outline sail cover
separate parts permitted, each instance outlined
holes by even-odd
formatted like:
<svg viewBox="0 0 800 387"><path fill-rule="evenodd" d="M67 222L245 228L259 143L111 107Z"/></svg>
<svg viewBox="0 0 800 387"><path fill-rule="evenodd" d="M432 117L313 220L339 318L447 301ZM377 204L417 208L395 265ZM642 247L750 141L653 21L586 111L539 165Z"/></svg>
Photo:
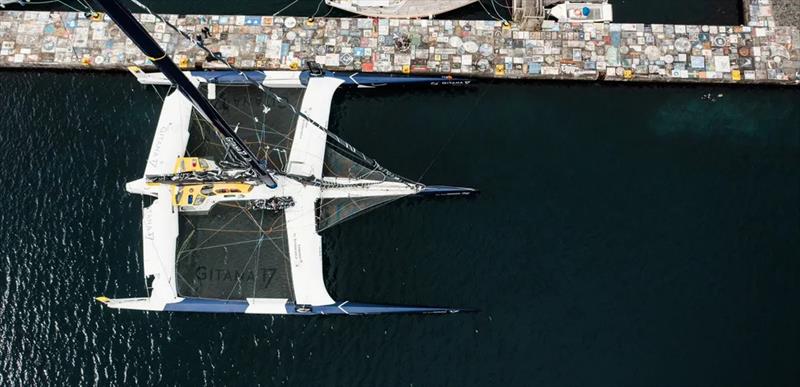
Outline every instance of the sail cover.
<svg viewBox="0 0 800 387"><path fill-rule="evenodd" d="M180 296L232 300L254 298L282 298L294 300L286 212L253 209L249 202L229 202L216 205L207 215L180 215L180 230L176 257L177 291ZM298 88L272 89L282 100L276 100L252 86L216 84L212 93L216 97L210 101L258 158L268 160L270 167L283 174L301 174L292 162L293 141L304 136L296 136L295 130L322 131L299 116L291 106L300 106L313 90ZM321 176L309 173L307 183L333 189L356 184L362 186L383 182L414 184L387 171L335 136L329 136L326 141ZM316 205L316 230L321 231L405 195L388 195L373 197L342 197L320 198ZM204 158L219 163L229 159L216 130L194 111L187 150L187 156ZM199 89L207 94L207 85L202 84ZM320 124L328 125L326 118Z"/></svg>

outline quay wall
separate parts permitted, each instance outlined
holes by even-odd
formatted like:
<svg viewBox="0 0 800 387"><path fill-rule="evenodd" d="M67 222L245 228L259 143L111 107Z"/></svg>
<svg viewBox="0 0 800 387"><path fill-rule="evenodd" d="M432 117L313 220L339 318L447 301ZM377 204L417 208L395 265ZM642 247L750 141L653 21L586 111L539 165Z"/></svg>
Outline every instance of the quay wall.
<svg viewBox="0 0 800 387"><path fill-rule="evenodd" d="M365 18L318 18L312 21L294 17L202 15L164 15L170 22L193 35L204 35L204 44L242 70L301 69L306 61L316 61L331 70L431 74L450 74L458 76L524 79L567 79L621 81L800 84L800 30L792 26L777 26L769 0L745 0L747 25L737 26L598 23L576 24L545 21L539 30L529 30L495 21L455 20L384 20ZM0 68L34 68L120 70L132 64L149 70L155 68L105 15L92 20L77 12L44 12L0 11ZM187 69L222 69L224 64L208 60L204 52L149 14L138 14L138 18L180 66Z"/></svg>

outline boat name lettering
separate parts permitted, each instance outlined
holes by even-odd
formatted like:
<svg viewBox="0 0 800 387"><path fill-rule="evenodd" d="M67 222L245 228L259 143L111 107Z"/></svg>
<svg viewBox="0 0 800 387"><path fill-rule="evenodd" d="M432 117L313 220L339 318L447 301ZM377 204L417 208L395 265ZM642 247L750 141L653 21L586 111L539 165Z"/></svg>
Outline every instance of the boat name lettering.
<svg viewBox="0 0 800 387"><path fill-rule="evenodd" d="M195 278L200 281L221 281L258 282L263 284L261 288L267 288L269 285L277 270L272 268L261 268L256 270L248 269L241 271L236 269L216 268L211 268L204 266L198 266L195 272Z"/></svg>
<svg viewBox="0 0 800 387"><path fill-rule="evenodd" d="M152 222L152 212L148 210L145 210L143 219L144 237L147 239L154 240L154 234Z"/></svg>
<svg viewBox="0 0 800 387"><path fill-rule="evenodd" d="M158 130L153 142L150 158L149 156L148 161L151 167L157 167L160 159L161 149L162 145L167 134L170 130L172 123L169 123L166 125L158 128Z"/></svg>

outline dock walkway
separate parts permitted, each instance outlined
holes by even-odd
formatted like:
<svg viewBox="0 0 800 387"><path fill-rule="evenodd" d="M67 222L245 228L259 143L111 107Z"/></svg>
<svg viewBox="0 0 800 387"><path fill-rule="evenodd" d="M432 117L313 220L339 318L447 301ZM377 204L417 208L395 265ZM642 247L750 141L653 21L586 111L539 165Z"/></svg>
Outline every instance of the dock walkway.
<svg viewBox="0 0 800 387"><path fill-rule="evenodd" d="M776 25L769 0L746 0L748 25L736 26L644 24L574 24L545 21L538 30L526 30L517 25L504 25L499 21L449 20L383 20L364 18L319 18L310 23L304 18L263 16L165 15L171 22L193 35L205 35L205 44L243 70L300 69L306 61L313 60L332 70L351 71L438 74L521 79L578 79L583 80L800 84L800 32L797 27ZM76 12L42 12L0 11L0 68L37 68L118 70L134 64L147 69L154 67L106 16L91 20ZM224 67L223 63L207 61L206 54L149 14L139 14L139 19L180 66L187 69L215 69Z"/></svg>

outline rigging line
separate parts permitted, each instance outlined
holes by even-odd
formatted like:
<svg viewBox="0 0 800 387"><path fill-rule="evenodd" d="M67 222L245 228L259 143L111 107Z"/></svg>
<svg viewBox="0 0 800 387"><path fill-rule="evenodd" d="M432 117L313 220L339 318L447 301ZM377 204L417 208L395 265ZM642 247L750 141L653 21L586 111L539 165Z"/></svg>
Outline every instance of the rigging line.
<svg viewBox="0 0 800 387"><path fill-rule="evenodd" d="M61 3L63 4L61 0L50 0L48 1L24 1L24 4L27 5L42 5L56 3Z"/></svg>
<svg viewBox="0 0 800 387"><path fill-rule="evenodd" d="M262 240L266 235L266 239L270 241L286 260L286 262L291 263L290 258L285 255L279 246L276 245L273 241L273 239L279 239L277 238L272 238L267 231L263 229L259 223L255 220L250 211L242 207L240 208L247 216L253 223L261 231L263 235L261 238ZM273 224L277 222L277 218ZM287 238L288 241L288 235Z"/></svg>
<svg viewBox="0 0 800 387"><path fill-rule="evenodd" d="M508 3L504 4L500 3L498 0L491 0L495 3L501 7L507 9L507 10L511 10L513 8L510 6L506 4Z"/></svg>
<svg viewBox="0 0 800 387"><path fill-rule="evenodd" d="M362 207L356 199L351 199L351 204L357 208L361 213L366 209L373 209L390 203L406 197L412 194L405 194L401 195L397 195L381 197L381 201L371 207ZM339 218L341 214L350 208L337 208L335 212L326 217L318 217L319 223L326 222L334 217ZM355 213L343 217L342 220L346 220L356 215ZM362 198L362 201L367 201L372 198Z"/></svg>
<svg viewBox="0 0 800 387"><path fill-rule="evenodd" d="M201 140L191 151L187 151L189 155L197 154L201 147L206 144L210 144L210 141L207 140L204 127L201 125L199 119L196 114L192 113L191 118L197 124L200 129L199 131L201 135Z"/></svg>
<svg viewBox="0 0 800 387"><path fill-rule="evenodd" d="M488 16L497 21L500 21L500 19L499 19L489 12L489 11L485 6L482 1L483 0L479 0L477 1L483 9L487 14Z"/></svg>
<svg viewBox="0 0 800 387"><path fill-rule="evenodd" d="M247 214L262 234L267 235L271 239L284 239L280 237L270 237L267 230L263 229L260 224L256 222L254 216L253 218L251 214L248 209L240 206L238 207ZM285 228L281 228L275 225L279 222L278 221L285 218L285 215L278 215L272 221L269 226L269 230L272 231L285 232L286 230ZM262 214L262 221L263 219L263 212Z"/></svg>
<svg viewBox="0 0 800 387"><path fill-rule="evenodd" d="M229 224L239 216L241 214L235 214L237 215L233 216L224 224L222 226L220 229L223 228ZM207 238L198 244L198 246L202 246L203 244L207 242L216 235L219 231L211 235Z"/></svg>
<svg viewBox="0 0 800 387"><path fill-rule="evenodd" d="M25 1L23 2L27 5L41 5L54 3L59 2L59 3L62 1L58 0L51 0L47 1Z"/></svg>
<svg viewBox="0 0 800 387"><path fill-rule="evenodd" d="M258 122L259 122L254 110L254 106L250 93L251 92L250 88L245 88L245 91L247 98L248 105L250 109L250 114L248 117L252 119L254 126L257 126Z"/></svg>
<svg viewBox="0 0 800 387"><path fill-rule="evenodd" d="M228 102L223 99L218 99L221 103L228 107L233 109L246 116L250 117L254 117L254 115L249 114L240 108L236 105ZM250 104L250 108L252 112L252 104Z"/></svg>
<svg viewBox="0 0 800 387"><path fill-rule="evenodd" d="M193 225L189 222L191 228L193 229L189 231L189 233L185 238L178 249L178 251L176 257L176 266L181 261L186 254L185 255L186 248L189 243L191 239L194 235L197 229L195 229Z"/></svg>
<svg viewBox="0 0 800 387"><path fill-rule="evenodd" d="M463 126L471 115L473 111L475 111L480 102L484 97L490 88L491 83L493 83L493 79L488 86L487 84L480 96L476 99L474 104L471 109L469 109L466 115L465 114L460 123L456 126L454 126L448 138L439 149L429 164L425 169L417 180L420 181L434 165L443 151L452 141L459 130L459 128Z"/></svg>
<svg viewBox="0 0 800 387"><path fill-rule="evenodd" d="M277 16L281 13L295 4L300 0L295 0L293 1L278 11L271 16Z"/></svg>
<svg viewBox="0 0 800 387"><path fill-rule="evenodd" d="M188 280L177 270L176 271L176 275L180 277L179 279L184 282L184 284L191 288L191 289L195 294L199 295L200 293L196 288L192 286Z"/></svg>
<svg viewBox="0 0 800 387"><path fill-rule="evenodd" d="M219 202L215 205L220 207L237 208L241 208L241 206L236 203L238 202Z"/></svg>
<svg viewBox="0 0 800 387"><path fill-rule="evenodd" d="M207 231L209 232L214 231L218 231L221 233L226 233L249 234L262 234L262 230L251 230L221 229L213 228L199 227L195 230L200 231ZM272 226L269 229L272 231L282 231L284 229ZM282 239L282 237L273 237L273 239ZM221 206L223 204L218 202L217 206ZM235 208L241 209L241 207L236 206ZM263 211L268 211L267 209Z"/></svg>
<svg viewBox="0 0 800 387"><path fill-rule="evenodd" d="M255 297L257 289L258 277L257 272L258 274L258 269L260 261L260 260L257 259L254 266L254 272L256 275L254 276L253 287L252 291L253 297ZM259 255L260 253L261 245L261 241L259 241L257 245L257 249L259 250ZM261 212L260 221L263 222L264 218L264 212ZM267 286L270 285L268 281Z"/></svg>
<svg viewBox="0 0 800 387"><path fill-rule="evenodd" d="M161 95L156 86L157 85L152 84L150 85L157 95L161 100L163 105L165 98ZM169 94L169 91L166 93Z"/></svg>
<svg viewBox="0 0 800 387"><path fill-rule="evenodd" d="M198 247L190 249L184 250L184 252L192 252L196 251L207 250L217 248L226 247L245 244L258 242L259 240L263 239L263 236L258 239L234 242L223 244L208 246L202 247Z"/></svg>
<svg viewBox="0 0 800 387"><path fill-rule="evenodd" d="M240 108L236 105L228 102L223 99L225 98L219 98L218 101L222 104L229 108L233 109L242 114L246 116L254 119L254 123L256 123L255 113L253 110L253 105L250 99L249 90L247 93L251 114L249 114ZM238 129L245 129L255 131L257 134L261 129L246 127L248 126L238 126ZM283 134L263 123L263 125L269 129L273 129L277 134L283 136ZM258 142L260 143L260 139Z"/></svg>
<svg viewBox="0 0 800 387"><path fill-rule="evenodd" d="M508 22L500 13L497 9L496 4L496 0L491 0L491 3L494 10L497 15L502 19L504 23L508 24Z"/></svg>
<svg viewBox="0 0 800 387"><path fill-rule="evenodd" d="M226 297L226 301L229 301L237 285L241 285L241 279L245 273L245 269L249 264L252 260L258 250L260 250L260 246L263 240L263 235L256 243L256 246L247 261L242 267L242 272L237 278L231 289ZM255 290L253 294L255 296Z"/></svg>
<svg viewBox="0 0 800 387"><path fill-rule="evenodd" d="M77 2L88 9L92 16L97 14L89 2L85 0L76 0Z"/></svg>
<svg viewBox="0 0 800 387"><path fill-rule="evenodd" d="M324 1L325 0L320 0L318 4L314 13L308 18L310 19L314 19L319 11L321 6Z"/></svg>
<svg viewBox="0 0 800 387"><path fill-rule="evenodd" d="M195 228L196 228L195 224L190 220L190 217L184 216L183 219L188 223L190 227Z"/></svg>
<svg viewBox="0 0 800 387"><path fill-rule="evenodd" d="M223 229L225 230L220 230L220 233L227 233L246 234L260 234L260 231L256 230L239 230ZM196 230L201 231L209 231L209 232L218 230L215 228L199 228Z"/></svg>
<svg viewBox="0 0 800 387"><path fill-rule="evenodd" d="M266 231L261 228L260 224L257 223L251 213L246 209L242 208L242 209L258 228L262 230L262 233L267 236L267 240L271 243L285 260L288 265L286 265L288 282L289 282L289 291L293 300L296 300L296 295L294 289L293 280L291 274L292 263L290 257L286 256L284 252L273 240L267 233ZM287 221L285 212L273 221L273 226L280 218L284 218L284 225L289 222ZM288 226L286 231L284 231L287 235L287 246L288 244Z"/></svg>

